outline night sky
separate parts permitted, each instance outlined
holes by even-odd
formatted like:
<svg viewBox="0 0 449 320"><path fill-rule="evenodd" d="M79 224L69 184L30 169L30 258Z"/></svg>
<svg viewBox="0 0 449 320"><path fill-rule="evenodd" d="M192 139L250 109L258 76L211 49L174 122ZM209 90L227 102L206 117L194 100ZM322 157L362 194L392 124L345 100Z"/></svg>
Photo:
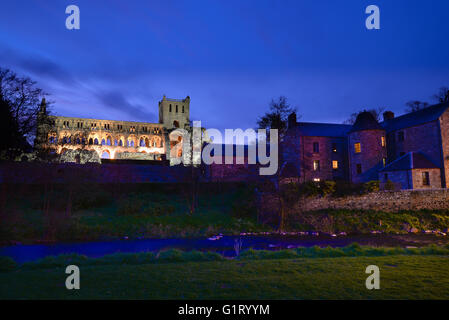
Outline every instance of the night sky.
<svg viewBox="0 0 449 320"><path fill-rule="evenodd" d="M384 106L398 114L403 113L406 101L414 99L432 102L431 96L442 86L449 86L449 1L400 0L349 0L265 1L257 0L221 1L215 0L157 1L27 0L2 1L0 5L0 66L10 68L20 74L29 76L51 95L50 99L55 101L53 112L58 115L120 120L157 121L157 103L164 94L172 98L191 97L191 120L202 120L204 127L225 128L253 128L258 117L265 112L271 99L284 94L298 110L304 121L341 123L353 112L363 109ZM65 29L65 7L71 4L79 5L81 15L81 30ZM381 30L366 30L365 25L365 7L371 4L379 5Z"/></svg>

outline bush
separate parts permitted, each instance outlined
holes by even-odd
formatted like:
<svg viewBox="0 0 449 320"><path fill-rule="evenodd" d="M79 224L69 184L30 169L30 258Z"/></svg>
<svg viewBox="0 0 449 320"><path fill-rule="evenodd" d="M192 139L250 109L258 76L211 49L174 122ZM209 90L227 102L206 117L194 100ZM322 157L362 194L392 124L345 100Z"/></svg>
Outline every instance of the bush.
<svg viewBox="0 0 449 320"><path fill-rule="evenodd" d="M322 192L323 196L331 195L335 193L336 189L336 182L334 181L323 181L320 185Z"/></svg>
<svg viewBox="0 0 449 320"><path fill-rule="evenodd" d="M0 258L0 272L8 272L13 270L16 269L17 265L17 264L13 258L2 256Z"/></svg>
<svg viewBox="0 0 449 320"><path fill-rule="evenodd" d="M365 193L378 192L379 190L380 181L376 180L372 180L374 181L370 181L365 183L364 182L363 189Z"/></svg>

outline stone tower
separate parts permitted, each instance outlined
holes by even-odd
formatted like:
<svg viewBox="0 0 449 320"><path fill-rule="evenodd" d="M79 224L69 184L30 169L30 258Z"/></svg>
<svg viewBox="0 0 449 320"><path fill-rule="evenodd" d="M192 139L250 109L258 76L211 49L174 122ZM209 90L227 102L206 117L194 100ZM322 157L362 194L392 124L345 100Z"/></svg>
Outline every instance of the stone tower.
<svg viewBox="0 0 449 320"><path fill-rule="evenodd" d="M362 183L373 180L378 180L378 171L383 168L386 162L387 151L386 146L386 132L370 112L364 111L358 115L356 120L349 133L348 143L349 147L349 162L350 178L353 183Z"/></svg>
<svg viewBox="0 0 449 320"><path fill-rule="evenodd" d="M190 103L190 97L188 96L184 99L169 99L164 95L162 100L159 103L159 123L164 124L164 127L168 129L179 128L183 129L190 126L190 119L189 115Z"/></svg>

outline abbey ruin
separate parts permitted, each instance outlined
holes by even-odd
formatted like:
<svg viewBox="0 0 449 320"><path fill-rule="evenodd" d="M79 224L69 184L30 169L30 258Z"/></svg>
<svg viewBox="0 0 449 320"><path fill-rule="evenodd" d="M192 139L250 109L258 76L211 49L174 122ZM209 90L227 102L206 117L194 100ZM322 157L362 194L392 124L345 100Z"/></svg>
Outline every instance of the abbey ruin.
<svg viewBox="0 0 449 320"><path fill-rule="evenodd" d="M184 99L169 99L164 95L159 104L159 123L79 118L47 115L46 102L44 98L40 107L35 144L36 152L44 151L58 156L60 162L69 162L82 163L95 162L99 163L104 159L131 160L153 160L157 161L168 160L172 162L187 155L183 155L183 132L191 130L189 117L190 101L189 95Z"/></svg>

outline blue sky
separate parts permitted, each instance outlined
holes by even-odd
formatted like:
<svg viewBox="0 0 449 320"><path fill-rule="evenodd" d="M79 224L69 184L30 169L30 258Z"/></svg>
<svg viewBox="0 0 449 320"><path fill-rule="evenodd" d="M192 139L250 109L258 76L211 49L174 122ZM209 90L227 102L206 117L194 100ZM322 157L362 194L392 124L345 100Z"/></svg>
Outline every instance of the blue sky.
<svg viewBox="0 0 449 320"><path fill-rule="evenodd" d="M51 100L55 101L54 113L60 115L124 120L157 121L157 103L164 94L172 98L191 97L191 120L202 120L204 127L225 128L254 128L257 118L265 112L271 99L285 95L305 121L341 123L353 112L366 108L386 107L401 115L407 101L416 99L432 102L431 97L441 86L449 86L449 24L447 20L449 1L373 0L242 1L194 0L182 1L52 0L3 1L0 5L0 65L32 78L51 95ZM65 7L71 4L79 5L81 15L81 30L65 29ZM379 5L381 30L365 29L365 8L371 4Z"/></svg>

